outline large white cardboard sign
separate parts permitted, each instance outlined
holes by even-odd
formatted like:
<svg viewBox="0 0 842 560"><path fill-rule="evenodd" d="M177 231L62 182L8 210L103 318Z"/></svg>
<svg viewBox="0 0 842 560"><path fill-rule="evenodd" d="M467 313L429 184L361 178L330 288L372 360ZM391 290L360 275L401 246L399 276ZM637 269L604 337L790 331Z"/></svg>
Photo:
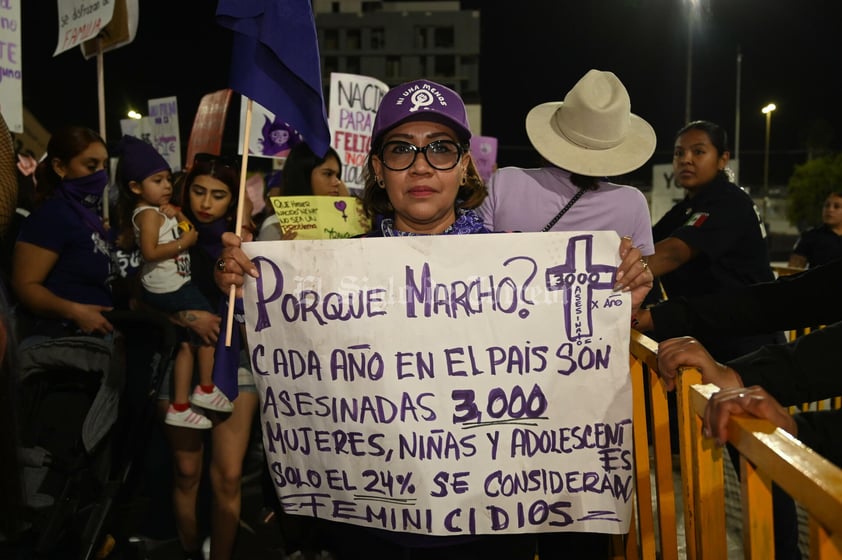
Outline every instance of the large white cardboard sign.
<svg viewBox="0 0 842 560"><path fill-rule="evenodd" d="M628 532L633 492L632 406L629 373L630 296L612 290L619 240L614 232L557 232L246 243L245 248L259 269L261 278L247 280L244 295L247 338L260 400L261 425L270 473L282 506L287 512L394 531L439 535L564 531L592 531L619 534Z"/></svg>

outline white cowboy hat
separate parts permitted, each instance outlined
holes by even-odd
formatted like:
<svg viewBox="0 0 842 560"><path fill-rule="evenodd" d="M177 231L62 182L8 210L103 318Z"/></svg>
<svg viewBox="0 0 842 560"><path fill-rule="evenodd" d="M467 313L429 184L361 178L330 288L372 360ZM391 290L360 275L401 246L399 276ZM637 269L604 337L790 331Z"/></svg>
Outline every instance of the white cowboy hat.
<svg viewBox="0 0 842 560"><path fill-rule="evenodd" d="M630 100L627 90L614 73L591 69L581 78L565 97L563 102L549 102L538 105L529 112L526 119L526 130L533 147L548 161L571 172L588 176L616 176L635 170L644 164L653 154L656 144L656 135L651 125L640 117L630 112Z"/></svg>

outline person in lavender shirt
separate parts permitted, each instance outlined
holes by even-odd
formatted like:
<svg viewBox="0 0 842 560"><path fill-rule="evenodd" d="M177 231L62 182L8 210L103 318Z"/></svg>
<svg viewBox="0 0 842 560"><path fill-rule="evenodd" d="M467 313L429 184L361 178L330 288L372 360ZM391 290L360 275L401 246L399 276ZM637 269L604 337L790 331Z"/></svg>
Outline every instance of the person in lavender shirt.
<svg viewBox="0 0 842 560"><path fill-rule="evenodd" d="M646 198L638 188L609 182L608 177L616 177L636 170L649 160L656 146L656 135L650 124L632 112L629 95L625 87L614 73L592 69L585 74L565 96L564 101L539 104L528 113L525 124L530 141L547 165L535 168L501 167L488 180L488 196L476 210L487 228L497 231L573 231L614 230L622 237L630 238L644 256L636 266L651 279L646 258L654 253L651 218Z"/></svg>

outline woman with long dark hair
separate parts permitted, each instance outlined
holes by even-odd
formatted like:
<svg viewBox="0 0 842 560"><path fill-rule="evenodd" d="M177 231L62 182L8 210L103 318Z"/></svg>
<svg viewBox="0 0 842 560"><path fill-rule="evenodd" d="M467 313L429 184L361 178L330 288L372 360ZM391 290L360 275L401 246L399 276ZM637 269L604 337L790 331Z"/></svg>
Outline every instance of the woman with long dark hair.
<svg viewBox="0 0 842 560"><path fill-rule="evenodd" d="M101 312L112 308L113 302L110 284L113 272L109 239L101 214L104 190L108 183L107 167L108 153L104 140L94 131L81 126L71 126L55 131L48 144L47 154L36 170L38 188L36 208L22 224L13 254L12 287L21 305L18 312L18 323L22 330L21 336L55 337L83 334L103 336L113 332L113 326Z"/></svg>
<svg viewBox="0 0 842 560"><path fill-rule="evenodd" d="M214 358L214 381L235 404L231 414L207 413L213 420L210 439L210 479L212 494L210 552L212 560L231 558L238 530L241 507L241 485L243 462L248 445L258 400L247 358L237 345L233 345L233 363L220 353L219 343ZM239 172L235 160L199 153L184 177L182 211L199 233L199 241L191 250L191 267L194 280L215 308L221 300L227 300L213 282L213 269L222 249L221 234L235 230L239 190ZM174 460L173 506L179 539L187 558L201 559L202 537L200 533L197 505L206 442L204 432L167 425L165 429ZM170 403L166 380L158 399L162 419ZM179 317L183 323L191 325L190 311ZM216 373L222 376L234 376L226 383ZM244 209L244 216L250 216L249 206ZM218 338L224 343L225 338L221 332ZM232 328L240 328L236 322Z"/></svg>
<svg viewBox="0 0 842 560"><path fill-rule="evenodd" d="M295 145L291 150L285 161L281 176L282 192L283 196L348 196L347 188L341 179L341 163L339 155L331 146L323 157L317 156L306 143L302 142ZM260 240L288 240L297 238L297 232L293 230L282 231L277 217L273 212L263 222L258 238Z"/></svg>

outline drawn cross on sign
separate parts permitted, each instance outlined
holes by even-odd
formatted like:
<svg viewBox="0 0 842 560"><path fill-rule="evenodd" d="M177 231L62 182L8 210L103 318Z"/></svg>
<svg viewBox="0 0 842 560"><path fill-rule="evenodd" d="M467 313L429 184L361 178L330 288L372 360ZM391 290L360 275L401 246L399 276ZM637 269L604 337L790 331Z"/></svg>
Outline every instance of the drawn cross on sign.
<svg viewBox="0 0 842 560"><path fill-rule="evenodd" d="M592 264L592 255L593 235L572 236L568 241L565 263L546 269L546 282L548 290L565 290L564 304L565 326L568 338L572 341L591 337L593 333L592 320L592 308L598 305L593 299L593 290L598 289L613 289L613 276L616 266L601 264Z"/></svg>

